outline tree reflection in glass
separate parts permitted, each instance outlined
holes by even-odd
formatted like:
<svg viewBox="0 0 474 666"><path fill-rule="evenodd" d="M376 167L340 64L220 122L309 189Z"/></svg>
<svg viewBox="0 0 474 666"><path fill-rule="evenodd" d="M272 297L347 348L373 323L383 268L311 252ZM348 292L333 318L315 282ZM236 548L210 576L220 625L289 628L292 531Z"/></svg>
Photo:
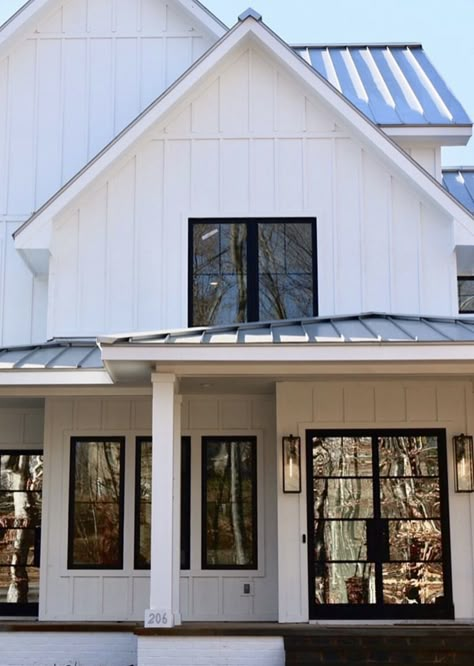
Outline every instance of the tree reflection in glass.
<svg viewBox="0 0 474 666"><path fill-rule="evenodd" d="M43 473L43 455L10 453L0 456L0 602L24 604L38 601L38 586L39 572L35 559L35 549L36 531L41 523L41 497Z"/></svg>
<svg viewBox="0 0 474 666"><path fill-rule="evenodd" d="M121 514L122 510L121 503L123 481L122 452L123 443L119 441L84 441L73 440L71 451L73 505L70 523L70 537L72 541L69 566L88 567L116 568L121 566Z"/></svg>
<svg viewBox="0 0 474 666"><path fill-rule="evenodd" d="M238 568L257 568L256 539L256 441L251 439L205 438L203 442L203 471L204 475L203 494L203 502L205 509L205 525L203 563L203 568L233 567Z"/></svg>

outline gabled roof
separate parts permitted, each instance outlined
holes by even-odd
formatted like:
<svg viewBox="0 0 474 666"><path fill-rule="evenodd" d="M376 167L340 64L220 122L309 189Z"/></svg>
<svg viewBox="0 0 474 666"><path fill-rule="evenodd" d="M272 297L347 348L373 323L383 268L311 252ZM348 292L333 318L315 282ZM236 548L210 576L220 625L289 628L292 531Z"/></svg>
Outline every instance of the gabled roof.
<svg viewBox="0 0 474 666"><path fill-rule="evenodd" d="M447 190L469 210L474 214L474 167L451 167L443 169L443 183Z"/></svg>
<svg viewBox="0 0 474 666"><path fill-rule="evenodd" d="M383 126L421 126L425 125L440 126L471 126L471 121L466 112L427 57L421 45L417 44L355 44L351 45L297 45L292 48L309 63L373 122Z"/></svg>
<svg viewBox="0 0 474 666"><path fill-rule="evenodd" d="M401 177L408 178L437 206L463 226L469 234L474 234L473 216L416 162L309 64L301 58L280 38L261 21L250 17L238 23L229 31L133 122L56 194L14 233L18 250L48 247L52 219L57 215L79 195L102 173L132 148L145 132L162 118L192 90L229 54L245 43L255 43L271 54L298 80L324 99L340 119L341 124L348 126L363 141L370 144L379 154L389 160Z"/></svg>
<svg viewBox="0 0 474 666"><path fill-rule="evenodd" d="M98 341L103 345L125 344L140 345L215 345L223 344L242 345L347 343L413 343L474 342L474 319L388 315L381 313L369 313L353 316L316 317L301 319L251 323L205 327L137 334L125 334L121 336L101 336Z"/></svg>
<svg viewBox="0 0 474 666"><path fill-rule="evenodd" d="M51 11L58 2L58 0L29 0L1 26L0 24L0 55L4 49L8 47L27 30L32 28L35 24ZM188 13L192 15L202 24L206 27L218 37L220 37L228 30L227 26L223 23L198 0L173 0L177 3Z"/></svg>

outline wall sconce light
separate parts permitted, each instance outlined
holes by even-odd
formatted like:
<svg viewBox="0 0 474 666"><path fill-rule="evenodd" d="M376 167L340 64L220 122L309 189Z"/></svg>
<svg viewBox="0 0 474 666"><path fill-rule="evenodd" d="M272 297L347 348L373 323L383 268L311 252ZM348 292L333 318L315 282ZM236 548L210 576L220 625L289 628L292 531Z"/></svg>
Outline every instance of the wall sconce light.
<svg viewBox="0 0 474 666"><path fill-rule="evenodd" d="M474 492L474 463L473 436L461 434L453 437L455 468L455 492Z"/></svg>
<svg viewBox="0 0 474 666"><path fill-rule="evenodd" d="M290 434L282 438L283 450L283 493L301 493L301 439Z"/></svg>

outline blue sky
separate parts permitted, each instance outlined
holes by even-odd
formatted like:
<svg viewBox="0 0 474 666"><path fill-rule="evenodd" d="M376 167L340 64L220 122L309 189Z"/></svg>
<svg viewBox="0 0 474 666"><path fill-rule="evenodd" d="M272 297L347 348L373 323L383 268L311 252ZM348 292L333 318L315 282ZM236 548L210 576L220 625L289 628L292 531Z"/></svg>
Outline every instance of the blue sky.
<svg viewBox="0 0 474 666"><path fill-rule="evenodd" d="M262 14L265 23L289 43L417 42L422 43L429 57L449 86L461 102L470 116L474 121L474 0L378 0L202 0L205 5L229 26L234 24L238 15L250 5ZM467 147L445 149L442 162L446 165L474 165L474 137ZM0 24L23 4L25 0L0 0Z"/></svg>

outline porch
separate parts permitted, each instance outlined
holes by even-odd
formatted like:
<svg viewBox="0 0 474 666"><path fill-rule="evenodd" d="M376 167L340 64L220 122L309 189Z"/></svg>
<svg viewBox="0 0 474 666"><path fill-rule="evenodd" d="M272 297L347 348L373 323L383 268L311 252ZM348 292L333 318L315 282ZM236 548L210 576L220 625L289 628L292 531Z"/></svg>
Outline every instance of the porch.
<svg viewBox="0 0 474 666"><path fill-rule="evenodd" d="M221 666L232 658L232 664L238 666L300 666L314 664L370 664L374 665L399 664L447 664L471 666L474 653L474 623L457 621L449 622L354 624L322 623L312 624L242 623L184 623L180 626L165 630L144 629L142 623L57 623L16 621L0 624L0 655L2 666L32 666L42 659L41 664L93 666L193 666L200 664L207 666Z"/></svg>

